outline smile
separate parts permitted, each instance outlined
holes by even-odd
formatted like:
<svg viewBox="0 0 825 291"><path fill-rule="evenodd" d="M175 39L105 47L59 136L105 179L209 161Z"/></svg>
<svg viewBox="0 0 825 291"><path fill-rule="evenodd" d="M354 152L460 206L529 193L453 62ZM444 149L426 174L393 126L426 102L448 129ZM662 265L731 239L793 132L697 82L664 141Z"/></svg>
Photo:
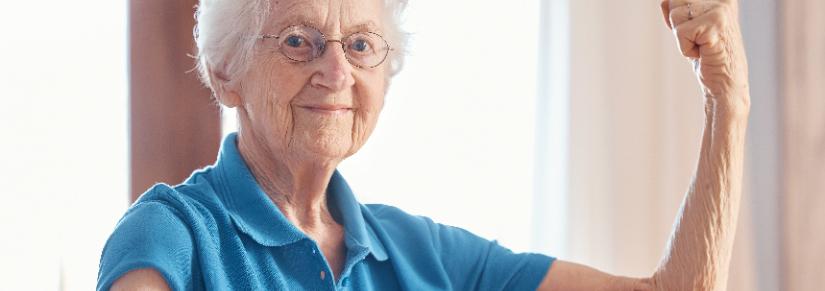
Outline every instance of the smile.
<svg viewBox="0 0 825 291"><path fill-rule="evenodd" d="M344 114L354 110L350 107L341 105L298 105L297 107L314 113L332 115Z"/></svg>

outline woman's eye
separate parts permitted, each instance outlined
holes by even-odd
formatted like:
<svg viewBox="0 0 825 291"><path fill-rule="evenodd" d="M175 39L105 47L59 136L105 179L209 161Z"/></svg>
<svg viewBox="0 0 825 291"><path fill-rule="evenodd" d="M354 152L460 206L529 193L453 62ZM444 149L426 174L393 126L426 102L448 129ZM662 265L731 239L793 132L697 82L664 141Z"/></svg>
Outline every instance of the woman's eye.
<svg viewBox="0 0 825 291"><path fill-rule="evenodd" d="M305 42L303 38L299 36L295 35L291 35L286 38L285 43L289 46L295 48L301 47L304 43Z"/></svg>
<svg viewBox="0 0 825 291"><path fill-rule="evenodd" d="M358 52L364 52L368 51L370 46L368 42L362 39L360 39L353 42L350 47L354 50Z"/></svg>

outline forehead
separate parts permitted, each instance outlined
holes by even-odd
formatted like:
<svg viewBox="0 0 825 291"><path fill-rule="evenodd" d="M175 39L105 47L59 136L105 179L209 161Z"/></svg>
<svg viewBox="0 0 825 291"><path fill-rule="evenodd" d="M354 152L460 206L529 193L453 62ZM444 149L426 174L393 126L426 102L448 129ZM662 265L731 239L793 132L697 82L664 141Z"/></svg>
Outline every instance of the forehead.
<svg viewBox="0 0 825 291"><path fill-rule="evenodd" d="M332 31L347 32L368 30L369 31L380 32L383 27L383 0L278 0L272 2L272 7L267 27L271 29L281 29L294 24L303 24L312 26L325 31Z"/></svg>

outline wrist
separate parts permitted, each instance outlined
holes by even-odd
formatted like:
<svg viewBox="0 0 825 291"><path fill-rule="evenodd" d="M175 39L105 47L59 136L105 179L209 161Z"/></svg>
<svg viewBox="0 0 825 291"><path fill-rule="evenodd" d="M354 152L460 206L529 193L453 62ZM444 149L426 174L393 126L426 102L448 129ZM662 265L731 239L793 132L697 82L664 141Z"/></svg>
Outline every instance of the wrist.
<svg viewBox="0 0 825 291"><path fill-rule="evenodd" d="M733 93L720 96L715 96L707 95L705 110L707 116L716 122L725 121L736 122L743 121L747 121L750 111L750 97L748 93Z"/></svg>

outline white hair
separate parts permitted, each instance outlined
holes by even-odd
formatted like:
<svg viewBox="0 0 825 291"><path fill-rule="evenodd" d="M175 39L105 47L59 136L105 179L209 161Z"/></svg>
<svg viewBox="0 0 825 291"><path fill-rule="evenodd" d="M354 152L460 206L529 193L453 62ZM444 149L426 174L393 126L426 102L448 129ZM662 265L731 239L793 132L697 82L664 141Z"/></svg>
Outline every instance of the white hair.
<svg viewBox="0 0 825 291"><path fill-rule="evenodd" d="M262 34L263 27L271 12L270 0L200 0L195 14L196 24L193 33L198 48L197 59L197 69L204 84L210 87L213 91L218 88L212 88L215 80L210 80L217 73L230 82L236 82L238 77L243 75L248 68L253 55L253 49L258 36ZM408 0L384 0L384 16L385 36L392 49L385 62L390 66L388 78L400 71L406 51L407 35L401 28L401 17Z"/></svg>

